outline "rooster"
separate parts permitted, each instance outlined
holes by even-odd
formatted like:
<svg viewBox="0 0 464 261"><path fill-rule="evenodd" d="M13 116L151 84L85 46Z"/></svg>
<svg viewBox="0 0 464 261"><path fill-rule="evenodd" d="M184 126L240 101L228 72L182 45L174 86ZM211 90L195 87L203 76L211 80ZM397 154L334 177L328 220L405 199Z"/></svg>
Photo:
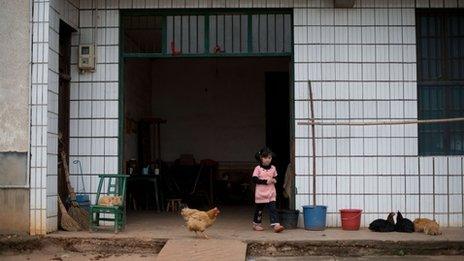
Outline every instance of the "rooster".
<svg viewBox="0 0 464 261"><path fill-rule="evenodd" d="M405 219L399 211L397 213L397 221L395 225L395 231L397 232L401 232L410 233L414 232L414 223L410 220L406 218Z"/></svg>
<svg viewBox="0 0 464 261"><path fill-rule="evenodd" d="M206 239L210 238L206 235L205 231L208 227L212 226L220 212L218 208L214 208L208 211L200 211L196 209L191 209L186 207L181 210L181 214L186 222L187 228L191 231L195 232L196 234L200 233Z"/></svg>
<svg viewBox="0 0 464 261"><path fill-rule="evenodd" d="M370 223L369 228L371 231L378 232L391 232L395 231L395 225L393 217L394 217L395 213L392 212L388 214L387 220L381 219L377 219Z"/></svg>

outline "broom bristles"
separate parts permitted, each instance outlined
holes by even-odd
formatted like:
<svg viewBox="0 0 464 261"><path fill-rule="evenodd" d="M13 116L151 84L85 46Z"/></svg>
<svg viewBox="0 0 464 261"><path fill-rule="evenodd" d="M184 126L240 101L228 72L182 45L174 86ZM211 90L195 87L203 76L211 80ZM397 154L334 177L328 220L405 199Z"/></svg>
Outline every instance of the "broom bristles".
<svg viewBox="0 0 464 261"><path fill-rule="evenodd" d="M58 203L60 211L61 217L61 223L60 221L61 228L67 231L77 231L81 230L81 226L68 214L64 205L62 202L60 197L58 197Z"/></svg>
<svg viewBox="0 0 464 261"><path fill-rule="evenodd" d="M69 193L69 195L71 199L71 203L70 207L68 211L69 215L76 221L82 229L88 229L89 227L89 213L85 210L79 207L78 203L76 201L76 195L70 181L69 177L70 175L66 157L66 154L63 150L61 153L62 162L64 170L65 177Z"/></svg>
<svg viewBox="0 0 464 261"><path fill-rule="evenodd" d="M89 214L86 210L81 208L77 205L76 206L72 204L71 205L68 211L70 216L79 224L82 229L89 229Z"/></svg>

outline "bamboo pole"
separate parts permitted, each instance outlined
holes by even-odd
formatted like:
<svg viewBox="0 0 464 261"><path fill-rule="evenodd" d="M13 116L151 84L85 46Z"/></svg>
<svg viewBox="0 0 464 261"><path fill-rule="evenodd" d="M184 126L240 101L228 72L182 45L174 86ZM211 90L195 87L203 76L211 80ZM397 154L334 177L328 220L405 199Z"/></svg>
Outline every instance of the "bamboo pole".
<svg viewBox="0 0 464 261"><path fill-rule="evenodd" d="M311 118L307 121L296 123L299 125L335 125L355 126L378 125L394 125L417 124L428 124L441 123L460 122L464 122L464 117L460 118L451 118L439 119L417 120L397 120L375 121L350 121L328 122L316 122L312 113ZM312 100L310 97L310 102L312 105Z"/></svg>
<svg viewBox="0 0 464 261"><path fill-rule="evenodd" d="M310 100L311 115L311 119L310 119L312 122L311 126L312 138L312 163L313 167L312 171L313 177L313 182L312 186L313 190L313 205L316 206L316 151L315 130L315 125L314 108L313 95L311 83L309 82L308 84Z"/></svg>

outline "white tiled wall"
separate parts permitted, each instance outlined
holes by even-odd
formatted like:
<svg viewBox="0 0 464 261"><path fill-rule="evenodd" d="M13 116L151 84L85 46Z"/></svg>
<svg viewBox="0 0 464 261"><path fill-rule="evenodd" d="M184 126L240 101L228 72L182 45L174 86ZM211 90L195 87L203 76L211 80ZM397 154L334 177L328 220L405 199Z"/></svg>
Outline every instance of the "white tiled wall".
<svg viewBox="0 0 464 261"><path fill-rule="evenodd" d="M315 94L315 116L320 120L345 120L416 119L417 112L415 38L415 7L464 7L464 1L395 0L391 1L357 0L353 9L334 9L332 0L262 0L100 0L58 1L50 5L50 13L34 13L44 21L34 21L34 31L48 30L48 21L56 24L58 15L80 30L72 38L71 123L70 162L78 158L83 163L84 181L87 192L95 193L98 173L118 173L118 115L119 9L158 8L294 8L295 79L295 113L297 207L310 203L312 182L310 131L308 127L296 123L309 117L308 86L309 81ZM463 226L463 178L462 157L417 158L417 125L394 126L317 126L317 204L328 204L328 226L339 226L338 209L351 207L364 209L363 225L393 210L403 210L407 216L433 216L445 226ZM46 200L34 200L48 195L50 205L56 195L56 190L48 188L56 184L56 159L56 101L57 96L56 55L57 38L56 25L50 25L50 40L44 39L48 34L35 34L33 53L50 52L34 62L32 91L33 135L32 151L31 178L38 177L31 193L31 221L38 222L45 216ZM76 63L77 44L93 42L92 28L95 22L92 8L98 3L97 34L97 65L95 73L79 74ZM82 188L76 165L70 164L73 185L78 189ZM46 213L51 220L56 216L55 206ZM48 174L47 195L42 179ZM56 221L51 221L48 231L56 229ZM48 5L48 1L34 1L42 3Z"/></svg>
<svg viewBox="0 0 464 261"><path fill-rule="evenodd" d="M75 1L54 0L50 1L34 0L32 10L33 23L32 76L32 89L31 108L32 112L31 133L31 205L30 234L41 234L57 230L57 160L58 138L58 63L59 41L59 21L62 20L77 30L78 12L79 2Z"/></svg>
<svg viewBox="0 0 464 261"><path fill-rule="evenodd" d="M118 119L119 105L118 101L119 95L118 91L119 69L118 65L119 59L119 10L110 9L115 1L104 1L99 1L97 20L97 57L96 72L80 74L77 67L77 61L75 57L71 62L72 79L71 86L70 123L71 127L70 140L70 162L77 160L82 161L84 182L75 174L79 174L77 165L71 164L70 169L72 183L81 190L85 187L87 193L91 193L91 201L95 203L95 195L98 184L98 174L118 174L118 138L119 126ZM91 1L80 1L80 8L79 34L73 35L72 44L73 53L77 53L77 47L79 43L92 43L94 39L93 29L95 24L95 16L94 11L95 3Z"/></svg>
<svg viewBox="0 0 464 261"><path fill-rule="evenodd" d="M58 67L59 61L59 25L61 20L78 31L78 15L79 1L75 0L51 0L49 12L50 25L49 34L50 43L49 54L49 68L48 73L49 77L48 94L48 132L47 138L48 142L47 155L48 160L47 183L47 232L56 231L58 226L57 209L57 172L58 150L58 107L59 85L59 71Z"/></svg>
<svg viewBox="0 0 464 261"><path fill-rule="evenodd" d="M440 7L464 7L463 3L456 1L376 1L358 0L352 9L331 9L333 1L311 1L308 7L294 9L295 57L295 106L297 198L297 207L312 203L312 156L310 127L296 124L310 116L308 88L310 82L315 98L315 117L322 121L417 119L416 67L415 46L415 7L428 7L432 5ZM360 208L364 210L362 225L367 226L372 219L386 216L388 212L399 210L411 218L420 216L435 218L444 226L463 226L463 181L462 158L456 157L418 158L417 125L393 125L386 126L316 126L316 203L328 206L328 226L340 226L339 208ZM433 169L432 162L441 163L441 169ZM452 190L447 184L455 184Z"/></svg>
<svg viewBox="0 0 464 261"><path fill-rule="evenodd" d="M31 188L30 193L30 232L32 235L45 233L47 228L47 163L47 155L48 105L49 101L48 92L49 76L48 78L49 59L48 55L49 45L49 1L34 1L32 4L32 59L31 82L31 145L30 184Z"/></svg>

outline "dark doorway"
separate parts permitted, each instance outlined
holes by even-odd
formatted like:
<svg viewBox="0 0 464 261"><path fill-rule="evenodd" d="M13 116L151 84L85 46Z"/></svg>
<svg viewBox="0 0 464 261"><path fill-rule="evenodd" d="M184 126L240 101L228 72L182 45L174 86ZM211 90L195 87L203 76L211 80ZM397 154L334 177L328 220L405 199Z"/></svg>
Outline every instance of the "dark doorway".
<svg viewBox="0 0 464 261"><path fill-rule="evenodd" d="M69 163L69 127L70 87L70 79L71 81L70 70L71 44L71 33L75 30L60 20L59 39L59 76L58 123L58 133L59 137L58 148L58 193L62 200L65 201L68 193L66 183L65 175L61 157L63 151L66 156L65 160Z"/></svg>
<svg viewBox="0 0 464 261"><path fill-rule="evenodd" d="M180 198L190 206L205 209L211 203L218 206L251 206L254 202L254 186L251 181L252 172L257 163L254 157L255 152L266 144L276 152L275 164L279 172L278 199L283 201L280 206L287 206L286 200L282 200L282 188L286 169L290 159L290 127L289 71L290 59L286 57L230 57L222 58L129 59L124 62L124 118L126 122L124 130L124 157L126 173L133 173L128 179L128 209L138 210L152 210L157 208L155 191L159 192L159 198L172 199ZM155 150L155 146L148 135L154 131L145 126L146 120L153 118L165 119L166 123L161 126L160 137L161 150L160 159L153 154L147 152ZM150 177L149 162L159 161L159 178L154 173ZM155 188L153 179L158 179L157 185L160 189ZM211 171L204 166L211 166Z"/></svg>
<svg viewBox="0 0 464 261"><path fill-rule="evenodd" d="M289 72L268 72L265 74L266 112L266 144L276 155L276 156L272 163L276 166L278 174L278 184L283 184L287 167L290 162L290 115ZM279 196L278 199L278 205L282 208L288 207L288 203L283 200L283 197ZM278 195L282 195L283 190L281 185L276 187Z"/></svg>

